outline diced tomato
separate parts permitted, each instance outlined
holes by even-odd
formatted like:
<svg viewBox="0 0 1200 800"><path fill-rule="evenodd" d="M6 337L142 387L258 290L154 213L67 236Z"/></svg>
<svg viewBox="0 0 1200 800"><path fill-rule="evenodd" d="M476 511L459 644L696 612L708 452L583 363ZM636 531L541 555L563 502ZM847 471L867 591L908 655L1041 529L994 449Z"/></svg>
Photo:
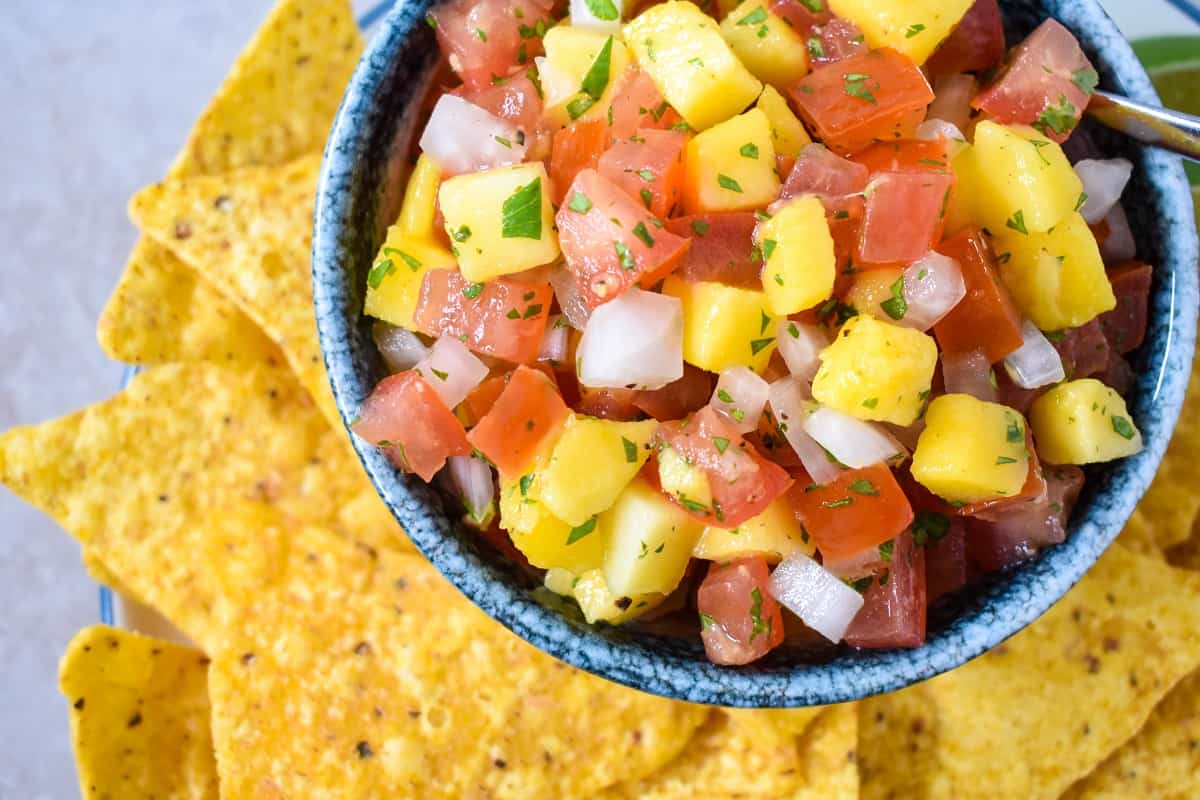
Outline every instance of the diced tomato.
<svg viewBox="0 0 1200 800"><path fill-rule="evenodd" d="M635 395L633 404L650 416L659 421L665 421L681 419L703 407L711 397L713 389L713 382L711 374L690 364L685 364L683 377L659 389L653 390L638 390Z"/></svg>
<svg viewBox="0 0 1200 800"><path fill-rule="evenodd" d="M508 373L501 375L496 375L486 379L473 389L455 410L456 415L467 429L472 428L488 413L507 384Z"/></svg>
<svg viewBox="0 0 1200 800"><path fill-rule="evenodd" d="M684 174L683 155L688 136L683 132L652 129L640 129L629 139L616 141L599 159L597 170L599 174L623 189L627 194L657 217L665 219L680 201Z"/></svg>
<svg viewBox="0 0 1200 800"><path fill-rule="evenodd" d="M556 216L560 245L568 267L574 272L578 289L585 302L592 308L614 299L636 283L649 288L678 266L686 256L690 241L665 230L660 221L613 183L591 169L585 169L576 176Z"/></svg>
<svg viewBox="0 0 1200 800"><path fill-rule="evenodd" d="M867 53L869 49L862 31L854 22L840 18L834 18L826 24L810 29L807 39L807 45L811 62L814 69L820 66L842 61Z"/></svg>
<svg viewBox="0 0 1200 800"><path fill-rule="evenodd" d="M501 474L509 477L522 475L534 460L545 442L558 433L569 411L552 382L540 371L520 365L511 375L507 384L491 409L468 435L468 440L494 463Z"/></svg>
<svg viewBox="0 0 1200 800"><path fill-rule="evenodd" d="M815 541L826 565L855 558L896 536L912 523L913 512L909 502L890 469L886 465L878 464L869 467L845 471L829 484L813 484L793 490L790 495L799 517Z"/></svg>
<svg viewBox="0 0 1200 800"><path fill-rule="evenodd" d="M950 36L946 38L925 64L931 75L938 76L964 72L977 72L997 66L1004 57L1006 49L1003 24L997 0L976 0Z"/></svg>
<svg viewBox="0 0 1200 800"><path fill-rule="evenodd" d="M459 95L470 102L500 118L510 121L528 136L536 130L542 111L542 101L536 86L522 68L513 74L493 81L486 86L472 87L465 85L450 93Z"/></svg>
<svg viewBox="0 0 1200 800"><path fill-rule="evenodd" d="M1020 331L1021 318L1011 297L999 278L993 253L986 237L979 228L968 228L941 243L936 249L940 253L956 260L961 267L967 292L963 300L933 328L935 337L943 352L962 353L981 347L991 363L996 363L1020 347L1023 341Z"/></svg>
<svg viewBox="0 0 1200 800"><path fill-rule="evenodd" d="M463 426L433 388L416 371L405 371L388 377L379 383L361 406L358 418L351 426L354 433L373 445L383 448L390 459L397 467L416 474L428 483L451 456L469 455L472 451Z"/></svg>
<svg viewBox="0 0 1200 800"><path fill-rule="evenodd" d="M811 478L803 469L800 459L783 434L779 429L777 420L769 408L765 408L760 418L757 430L746 435L747 440L769 459L789 471L795 484L805 486L812 482ZM766 372L771 373L775 358L774 354ZM788 374L785 365L777 378ZM763 379L771 380L765 374Z"/></svg>
<svg viewBox="0 0 1200 800"><path fill-rule="evenodd" d="M791 28L803 37L807 37L814 26L827 24L832 18L832 14L822 0L816 3L811 0L771 0L769 7L770 11L785 20Z"/></svg>
<svg viewBox="0 0 1200 800"><path fill-rule="evenodd" d="M705 406L688 420L661 423L653 438L658 448L671 447L691 464L703 470L707 476L712 497L712 508L696 503L683 505L695 517L732 528L759 514L776 498L785 492L793 482L787 472L758 453L731 424L709 406ZM718 448L718 439L727 443Z"/></svg>
<svg viewBox="0 0 1200 800"><path fill-rule="evenodd" d="M1056 142L1064 142L1074 129L1087 106L1097 78L1097 73L1076 39L1061 23L1050 17L1011 53L1005 70L975 98L973 105L1001 123L1031 125Z"/></svg>
<svg viewBox="0 0 1200 800"><path fill-rule="evenodd" d="M688 281L698 282L702 281L719 282L743 288L761 290L761 260L754 257L754 231L758 221L752 212L728 212L692 215L668 219L665 223L667 230L679 236L690 238L694 241L677 272Z"/></svg>
<svg viewBox="0 0 1200 800"><path fill-rule="evenodd" d="M514 68L523 64L532 64L532 58L542 52L539 31L551 22L549 14L552 3L544 0L453 0L432 10L429 17L436 29L438 41L452 68L467 85L476 88L489 86L494 76L507 76Z"/></svg>
<svg viewBox="0 0 1200 800"><path fill-rule="evenodd" d="M968 557L980 570L993 571L1032 557L1040 547L1061 542L1065 539L1066 525L1084 481L1083 471L1073 466L1046 467L1047 492L1043 497L1012 508L1003 513L981 517L967 518L968 534Z"/></svg>
<svg viewBox="0 0 1200 800"><path fill-rule="evenodd" d="M1096 223L1089 223L1088 226L1096 240L1097 245L1103 253L1104 244L1112 234L1111 227L1109 226L1107 218L1105 218Z"/></svg>
<svg viewBox="0 0 1200 800"><path fill-rule="evenodd" d="M636 390L621 388L591 388L580 386L580 396L576 410L585 415L620 421L633 421L641 418L641 410L634 404L637 394Z"/></svg>
<svg viewBox="0 0 1200 800"><path fill-rule="evenodd" d="M1107 367L1110 354L1110 346L1098 319L1093 319L1085 325L1059 332L1054 338L1054 346L1058 350L1068 380L1093 376L1103 372Z"/></svg>
<svg viewBox="0 0 1200 800"><path fill-rule="evenodd" d="M665 100L654 81L647 73L635 68L630 68L625 72L616 88L608 117L611 138L624 141L643 128L671 129L681 125L683 119Z"/></svg>
<svg viewBox="0 0 1200 800"><path fill-rule="evenodd" d="M1123 355L1140 347L1144 340L1147 327L1149 294L1152 280L1152 268L1148 264L1130 261L1117 266L1107 273L1118 305L1113 310L1106 312L1099 317L1099 323L1112 348Z"/></svg>
<svg viewBox="0 0 1200 800"><path fill-rule="evenodd" d="M1016 410L1024 415L1028 413L1030 407L1034 401L1048 390L1048 386L1041 387L1036 389L1024 389L1013 382L1007 370L1000 366L996 366L993 371L997 381L997 396L998 402Z"/></svg>
<svg viewBox="0 0 1200 800"><path fill-rule="evenodd" d="M926 581L924 548L915 546L912 532L906 530L890 541L892 546L885 548L884 568L874 577L864 596L864 604L846 631L845 640L850 646L862 648L917 647L924 642L926 631Z"/></svg>
<svg viewBox="0 0 1200 800"><path fill-rule="evenodd" d="M944 595L957 591L965 585L969 576L965 530L966 526L964 520L943 515L932 516L937 512L919 512L914 523L914 531L919 523L926 539L925 548L925 571L927 603L931 604Z"/></svg>
<svg viewBox="0 0 1200 800"><path fill-rule="evenodd" d="M553 291L549 284L520 283L502 278L485 282L479 290L456 270L430 270L424 277L414 318L421 331L432 336L448 335L460 338L472 350L516 363L535 361L539 351L553 300Z"/></svg>
<svg viewBox="0 0 1200 800"><path fill-rule="evenodd" d="M1114 352L1110 352L1109 362L1104 373L1100 376L1100 380L1119 394L1125 397L1131 391L1136 380L1136 376L1127 359Z"/></svg>
<svg viewBox="0 0 1200 800"><path fill-rule="evenodd" d="M807 194L813 194L821 198L826 205L827 210L841 208L846 197L860 194L866 189L869 178L869 169L863 164L840 157L822 145L813 144L804 146L781 190L781 199L788 199Z"/></svg>
<svg viewBox="0 0 1200 800"><path fill-rule="evenodd" d="M856 254L856 264L868 269L871 265L906 264L922 258L938 242L945 219L945 213L954 184L954 174L947 172L884 172L873 177L867 196Z"/></svg>
<svg viewBox="0 0 1200 800"><path fill-rule="evenodd" d="M925 77L909 58L893 50L885 48L852 57L815 70L788 89L789 97L808 125L829 148L842 155L852 154L875 142L914 137L916 129L934 95Z"/></svg>
<svg viewBox="0 0 1200 800"><path fill-rule="evenodd" d="M549 170L555 192L554 197L555 204L560 206L577 174L582 170L596 168L601 156L610 144L610 133L607 123L601 119L576 120L555 133Z"/></svg>
<svg viewBox="0 0 1200 800"><path fill-rule="evenodd" d="M738 559L724 564L713 562L697 593L697 605L701 621L701 636L710 662L723 665L744 665L759 659L780 643L784 637L783 617L780 606L768 592L769 570L766 562L761 556Z"/></svg>
<svg viewBox="0 0 1200 800"><path fill-rule="evenodd" d="M891 142L883 142L873 145L853 156L851 160L866 167L870 174L890 172L925 172L944 173L949 171L950 153L950 143L944 136L934 140L903 139Z"/></svg>

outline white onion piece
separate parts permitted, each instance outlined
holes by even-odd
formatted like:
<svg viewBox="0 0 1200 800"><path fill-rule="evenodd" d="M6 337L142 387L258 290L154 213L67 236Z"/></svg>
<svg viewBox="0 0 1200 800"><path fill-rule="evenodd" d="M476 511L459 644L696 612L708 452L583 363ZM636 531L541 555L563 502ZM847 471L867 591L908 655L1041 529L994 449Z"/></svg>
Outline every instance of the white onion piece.
<svg viewBox="0 0 1200 800"><path fill-rule="evenodd" d="M1038 328L1027 319L1022 322L1021 332L1023 339L1023 345L1005 358L1004 363L1007 372L1015 384L1024 389L1034 389L1063 381L1066 377L1060 354Z"/></svg>
<svg viewBox="0 0 1200 800"><path fill-rule="evenodd" d="M947 394L966 394L988 402L997 402L997 390L993 383L991 365L984 351L978 348L964 353L943 353L941 357L944 383Z"/></svg>
<svg viewBox="0 0 1200 800"><path fill-rule="evenodd" d="M576 281L575 275L570 269L560 268L550 272L548 279L554 289L555 295L564 316L571 327L581 331L585 328L591 313L590 309L580 293Z"/></svg>
<svg viewBox="0 0 1200 800"><path fill-rule="evenodd" d="M899 325L923 331L930 329L957 305L966 296L966 289L960 266L956 260L932 251L906 268L903 274L903 288L907 309L902 319L898 321Z"/></svg>
<svg viewBox="0 0 1200 800"><path fill-rule="evenodd" d="M455 175L478 171L486 168L517 164L523 161L526 149L517 127L460 97L450 94L443 94L435 106L420 140L420 149L432 158L447 174Z"/></svg>
<svg viewBox="0 0 1200 800"><path fill-rule="evenodd" d="M1111 263L1133 259L1136 255L1136 245L1126 213L1121 205L1117 202L1104 219L1108 227L1109 235L1101 247L1101 254L1105 261Z"/></svg>
<svg viewBox="0 0 1200 800"><path fill-rule="evenodd" d="M428 356L414 367L441 397L448 407L454 408L481 382L488 376L489 368L468 350L464 344L454 337L446 336L436 341Z"/></svg>
<svg viewBox="0 0 1200 800"><path fill-rule="evenodd" d="M768 592L782 605L798 616L805 624L832 642L839 642L864 603L862 595L810 558L801 553L793 553L776 567L768 581Z"/></svg>
<svg viewBox="0 0 1200 800"><path fill-rule="evenodd" d="M954 124L942 119L927 119L919 125L916 131L917 140L934 141L944 137L952 141L965 142L965 137L961 130Z"/></svg>
<svg viewBox="0 0 1200 800"><path fill-rule="evenodd" d="M1073 166L1083 185L1083 190L1087 198L1079 212L1089 224L1096 224L1105 218L1119 200L1132 175L1133 165L1127 158L1102 159L1083 159Z"/></svg>
<svg viewBox="0 0 1200 800"><path fill-rule="evenodd" d="M971 114L970 104L978 89L977 81L972 75L961 73L939 77L934 84L935 97L928 109L925 121L940 120L953 125L959 132L957 136L947 137L965 141L961 131L967 128L970 122ZM923 138L918 128L918 138Z"/></svg>
<svg viewBox="0 0 1200 800"><path fill-rule="evenodd" d="M851 468L861 468L903 457L907 451L893 436L880 426L866 421L860 420L828 407L821 407L808 416L804 423L805 432L840 462Z"/></svg>
<svg viewBox="0 0 1200 800"><path fill-rule="evenodd" d="M537 360L549 362L553 366L562 365L567 361L568 347L569 327L566 320L560 315L553 315L548 319L546 330L543 337Z"/></svg>
<svg viewBox="0 0 1200 800"><path fill-rule="evenodd" d="M564 70L553 62L544 57L540 56L534 58L543 95L543 108L549 108L555 106L569 99L579 91L579 82Z"/></svg>
<svg viewBox="0 0 1200 800"><path fill-rule="evenodd" d="M819 353L829 344L827 336L821 328L815 326L784 319L778 323L776 334L777 349L786 364L791 375L810 384L815 377L820 366Z"/></svg>
<svg viewBox="0 0 1200 800"><path fill-rule="evenodd" d="M376 321L372 329L373 340L390 371L394 373L411 369L428 355L429 349L416 334L406 329L390 325L381 321Z"/></svg>
<svg viewBox="0 0 1200 800"><path fill-rule="evenodd" d="M616 17L610 20L602 19L596 16L586 0L570 0L569 9L570 22L572 27L591 30L620 36L623 0L612 0L612 4L616 11Z"/></svg>
<svg viewBox="0 0 1200 800"><path fill-rule="evenodd" d="M815 440L804 431L804 423L813 408L808 385L797 377L784 377L769 384L769 403L781 431L814 481L824 484L836 479L842 470L839 465L830 460L828 455Z"/></svg>
<svg viewBox="0 0 1200 800"><path fill-rule="evenodd" d="M584 386L595 387L657 389L683 377L682 341L683 337L683 316L681 300L671 296L630 288L615 299L596 308L587 323L577 351L580 381Z"/></svg>
<svg viewBox="0 0 1200 800"><path fill-rule="evenodd" d="M491 467L480 459L470 456L453 456L448 459L449 471L456 490L463 501L468 513L475 522L483 524L494 512L493 502L495 489Z"/></svg>
<svg viewBox="0 0 1200 800"><path fill-rule="evenodd" d="M743 434L757 429L764 408L768 400L769 386L765 380L745 366L734 366L723 370L720 374L709 405L716 411L721 414Z"/></svg>

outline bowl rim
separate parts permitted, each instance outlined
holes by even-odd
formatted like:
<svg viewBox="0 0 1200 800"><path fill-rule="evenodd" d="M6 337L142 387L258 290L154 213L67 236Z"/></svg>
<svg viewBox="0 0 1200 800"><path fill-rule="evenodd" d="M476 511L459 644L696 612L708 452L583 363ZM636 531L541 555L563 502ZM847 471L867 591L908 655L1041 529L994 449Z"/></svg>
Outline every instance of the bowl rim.
<svg viewBox="0 0 1200 800"><path fill-rule="evenodd" d="M460 591L488 615L537 648L572 665L633 688L676 699L724 706L795 707L849 701L902 688L962 665L1019 632L1057 602L1084 575L1116 537L1154 476L1180 411L1190 375L1197 323L1197 239L1188 184L1179 157L1148 149L1140 151L1140 168L1154 172L1158 198L1166 211L1159 223L1167 263L1153 266L1170 274L1152 295L1146 374L1138 380L1141 387L1152 378L1154 387L1138 420L1146 443L1142 452L1117 463L1102 476L1090 502L1076 513L1067 541L1043 551L1038 558L1000 574L919 648L844 652L828 663L730 669L636 642L635 637L605 636L591 626L581 627L531 598L528 592L505 582L498 568L481 559L465 538L454 535L428 487L398 474L378 451L351 435L352 444L375 489L422 554ZM321 349L340 416L348 426L364 393L354 373L347 342L355 333L354 312L345 315L337 285L343 273L341 252L351 220L354 175L369 158L365 121L380 113L375 95L389 68L402 56L413 28L421 23L430 0L402 0L393 7L367 48L349 84L324 151L314 213L312 264L314 303ZM1105 81L1133 99L1157 104L1157 95L1130 46L1095 0L1046 0L1039 5L1073 31L1096 58Z"/></svg>

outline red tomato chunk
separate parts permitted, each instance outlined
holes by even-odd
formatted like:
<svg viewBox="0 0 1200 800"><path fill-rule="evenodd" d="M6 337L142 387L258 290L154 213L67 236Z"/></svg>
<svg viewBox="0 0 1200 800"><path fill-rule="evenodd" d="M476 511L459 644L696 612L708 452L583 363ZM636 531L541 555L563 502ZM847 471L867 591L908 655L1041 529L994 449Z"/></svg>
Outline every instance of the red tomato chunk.
<svg viewBox="0 0 1200 800"><path fill-rule="evenodd" d="M554 198L555 204L561 206L573 181L581 170L597 168L600 157L610 144L610 131L605 121L598 119L576 121L557 132L554 136L549 170L555 190Z"/></svg>
<svg viewBox="0 0 1200 800"><path fill-rule="evenodd" d="M950 151L950 142L944 137L940 137L936 140L927 140L905 139L892 142L882 142L868 148L853 156L852 161L866 167L870 174L892 172L926 172L945 173L949 171Z"/></svg>
<svg viewBox="0 0 1200 800"><path fill-rule="evenodd" d="M899 535L913 521L913 512L909 502L887 465L879 464L864 468L845 471L829 484L810 484L792 491L790 496L795 505L797 515L815 541L827 565L862 557L863 553Z"/></svg>
<svg viewBox="0 0 1200 800"><path fill-rule="evenodd" d="M962 270L967 293L963 300L933 328L935 337L943 352L960 353L982 347L991 363L996 363L1020 347L1023 341L1020 331L1021 318L1009 293L1000 281L991 247L981 230L970 227L940 244L936 251L957 261Z"/></svg>
<svg viewBox="0 0 1200 800"><path fill-rule="evenodd" d="M864 605L846 631L845 640L851 646L863 648L916 647L924 643L926 631L926 577L924 548L915 546L912 532L907 530L888 542L885 552L883 568L873 579L864 596Z"/></svg>
<svg viewBox="0 0 1200 800"><path fill-rule="evenodd" d="M1084 325L1052 335L1052 340L1061 357L1065 373L1068 380L1093 376L1102 373L1106 370L1111 352L1108 340L1098 319L1093 319Z"/></svg>
<svg viewBox="0 0 1200 800"><path fill-rule="evenodd" d="M632 138L615 142L598 160L598 173L618 186L658 218L666 218L680 201L684 174L683 153L688 137L684 132L640 128Z"/></svg>
<svg viewBox="0 0 1200 800"><path fill-rule="evenodd" d="M954 31L939 47L925 64L931 75L938 76L966 72L977 72L997 66L1005 56L1005 38L1002 20L997 0L976 0Z"/></svg>
<svg viewBox="0 0 1200 800"><path fill-rule="evenodd" d="M632 403L648 415L659 421L665 421L681 419L697 411L706 405L712 394L714 382L710 373L689 364L685 364L683 377L659 389L653 390L637 390Z"/></svg>
<svg viewBox="0 0 1200 800"><path fill-rule="evenodd" d="M678 236L690 238L693 243L677 272L684 278L693 282L718 282L743 288L761 290L761 260L754 257L754 233L757 222L754 212L728 212L692 215L665 220L666 229Z"/></svg>
<svg viewBox="0 0 1200 800"><path fill-rule="evenodd" d="M770 11L783 19L800 35L807 36L815 26L827 24L832 18L832 14L824 2L814 3L810 0L771 0L769 7Z"/></svg>
<svg viewBox="0 0 1200 800"><path fill-rule="evenodd" d="M912 173L908 172L884 172L873 178L867 193L863 222L860 230L856 262L863 266L897 263L910 263L923 257L939 239L954 182L953 174L941 172Z"/></svg>
<svg viewBox="0 0 1200 800"><path fill-rule="evenodd" d="M548 438L559 433L569 411L554 385L542 372L521 365L511 375L507 384L490 410L468 436L468 440L495 464L502 475L512 477L524 474Z"/></svg>
<svg viewBox="0 0 1200 800"><path fill-rule="evenodd" d="M968 533L968 555L973 564L983 571L993 571L1030 558L1043 546L1061 543L1065 539L1066 525L1084 481L1083 471L1075 466L1046 467L1046 492L1038 498L1009 508L1002 512L967 519Z"/></svg>
<svg viewBox="0 0 1200 800"><path fill-rule="evenodd" d="M483 284L470 284L457 270L431 270L424 277L414 318L421 331L432 336L453 336L459 338L472 350L516 363L530 362L536 360L545 330L554 293L548 283L527 284L501 278L488 281Z"/></svg>
<svg viewBox="0 0 1200 800"><path fill-rule="evenodd" d="M358 418L351 426L354 433L372 444L383 448L392 462L398 467L416 474L428 483L451 456L469 455L472 451L463 426L433 388L415 371L407 371L387 377L377 385L360 409Z"/></svg>
<svg viewBox="0 0 1200 800"><path fill-rule="evenodd" d="M532 64L532 58L541 53L541 34L550 23L549 14L552 4L541 0L454 0L431 11L429 17L436 30L439 43L453 70L468 86L476 88L490 85L493 76L504 77L521 64Z"/></svg>
<svg viewBox="0 0 1200 800"><path fill-rule="evenodd" d="M730 665L748 664L762 657L783 641L784 636L782 612L779 605L767 591L769 570L763 557L741 558L723 565L713 561L697 593L697 605L701 622L701 635L709 660L715 664Z"/></svg>
<svg viewBox="0 0 1200 800"><path fill-rule="evenodd" d="M534 82L522 71L481 88L471 89L465 86L453 92L459 94L472 103L500 118L508 120L522 130L528 137L535 130L542 112L542 104L541 97Z"/></svg>
<svg viewBox="0 0 1200 800"><path fill-rule="evenodd" d="M807 42L810 59L814 68L841 61L864 54L869 50L861 29L854 23L846 19L835 18L825 24L811 29Z"/></svg>
<svg viewBox="0 0 1200 800"><path fill-rule="evenodd" d="M918 512L914 525L914 537L919 531L925 542L925 570L927 603L932 604L941 597L956 591L966 585L969 574L964 520L930 512Z"/></svg>
<svg viewBox="0 0 1200 800"><path fill-rule="evenodd" d="M1140 347L1144 340L1147 327L1149 294L1152 280L1152 268L1147 264L1136 262L1127 262L1109 270L1109 277L1117 302L1116 308L1099 316L1099 322L1112 348L1123 355Z"/></svg>
<svg viewBox="0 0 1200 800"><path fill-rule="evenodd" d="M621 388L590 388L580 386L580 400L575 410L583 414L600 418L619 421L633 421L641 418L641 410L634 404L638 394L636 390Z"/></svg>
<svg viewBox="0 0 1200 800"><path fill-rule="evenodd" d="M650 128L663 129L686 129L680 116L665 100L650 75L635 68L630 68L625 72L615 90L608 121L610 134L613 140L627 140L640 129Z"/></svg>

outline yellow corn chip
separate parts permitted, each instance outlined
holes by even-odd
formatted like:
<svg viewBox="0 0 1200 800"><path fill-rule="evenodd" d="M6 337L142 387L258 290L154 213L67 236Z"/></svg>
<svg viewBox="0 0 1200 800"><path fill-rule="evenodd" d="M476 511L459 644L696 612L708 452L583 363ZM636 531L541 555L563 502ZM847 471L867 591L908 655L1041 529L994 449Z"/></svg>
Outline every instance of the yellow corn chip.
<svg viewBox="0 0 1200 800"><path fill-rule="evenodd" d="M207 691L208 658L200 651L98 624L80 631L69 644L60 664L59 685L70 706L71 734L83 798L157 798L161 800L199 800L218 797L218 785L210 723L210 708Z"/></svg>
<svg viewBox="0 0 1200 800"><path fill-rule="evenodd" d="M988 654L960 668L900 692L861 703L859 760L865 798L1021 799L1056 798L1139 730L1160 699L1183 677L1200 665L1194 630L1200 623L1200 575L1170 568L1158 558L1137 555L1115 544L1077 585L1040 620Z"/></svg>
<svg viewBox="0 0 1200 800"><path fill-rule="evenodd" d="M814 706L791 709L748 709L728 708L723 711L738 725L744 728L753 735L769 736L775 733L794 736L800 736L822 712L825 707Z"/></svg>
<svg viewBox="0 0 1200 800"><path fill-rule="evenodd" d="M1181 681L1153 712L1143 729L1088 776L1063 795L1064 800L1128 800L1132 798L1151 800L1192 800L1200 796L1200 671Z"/></svg>

